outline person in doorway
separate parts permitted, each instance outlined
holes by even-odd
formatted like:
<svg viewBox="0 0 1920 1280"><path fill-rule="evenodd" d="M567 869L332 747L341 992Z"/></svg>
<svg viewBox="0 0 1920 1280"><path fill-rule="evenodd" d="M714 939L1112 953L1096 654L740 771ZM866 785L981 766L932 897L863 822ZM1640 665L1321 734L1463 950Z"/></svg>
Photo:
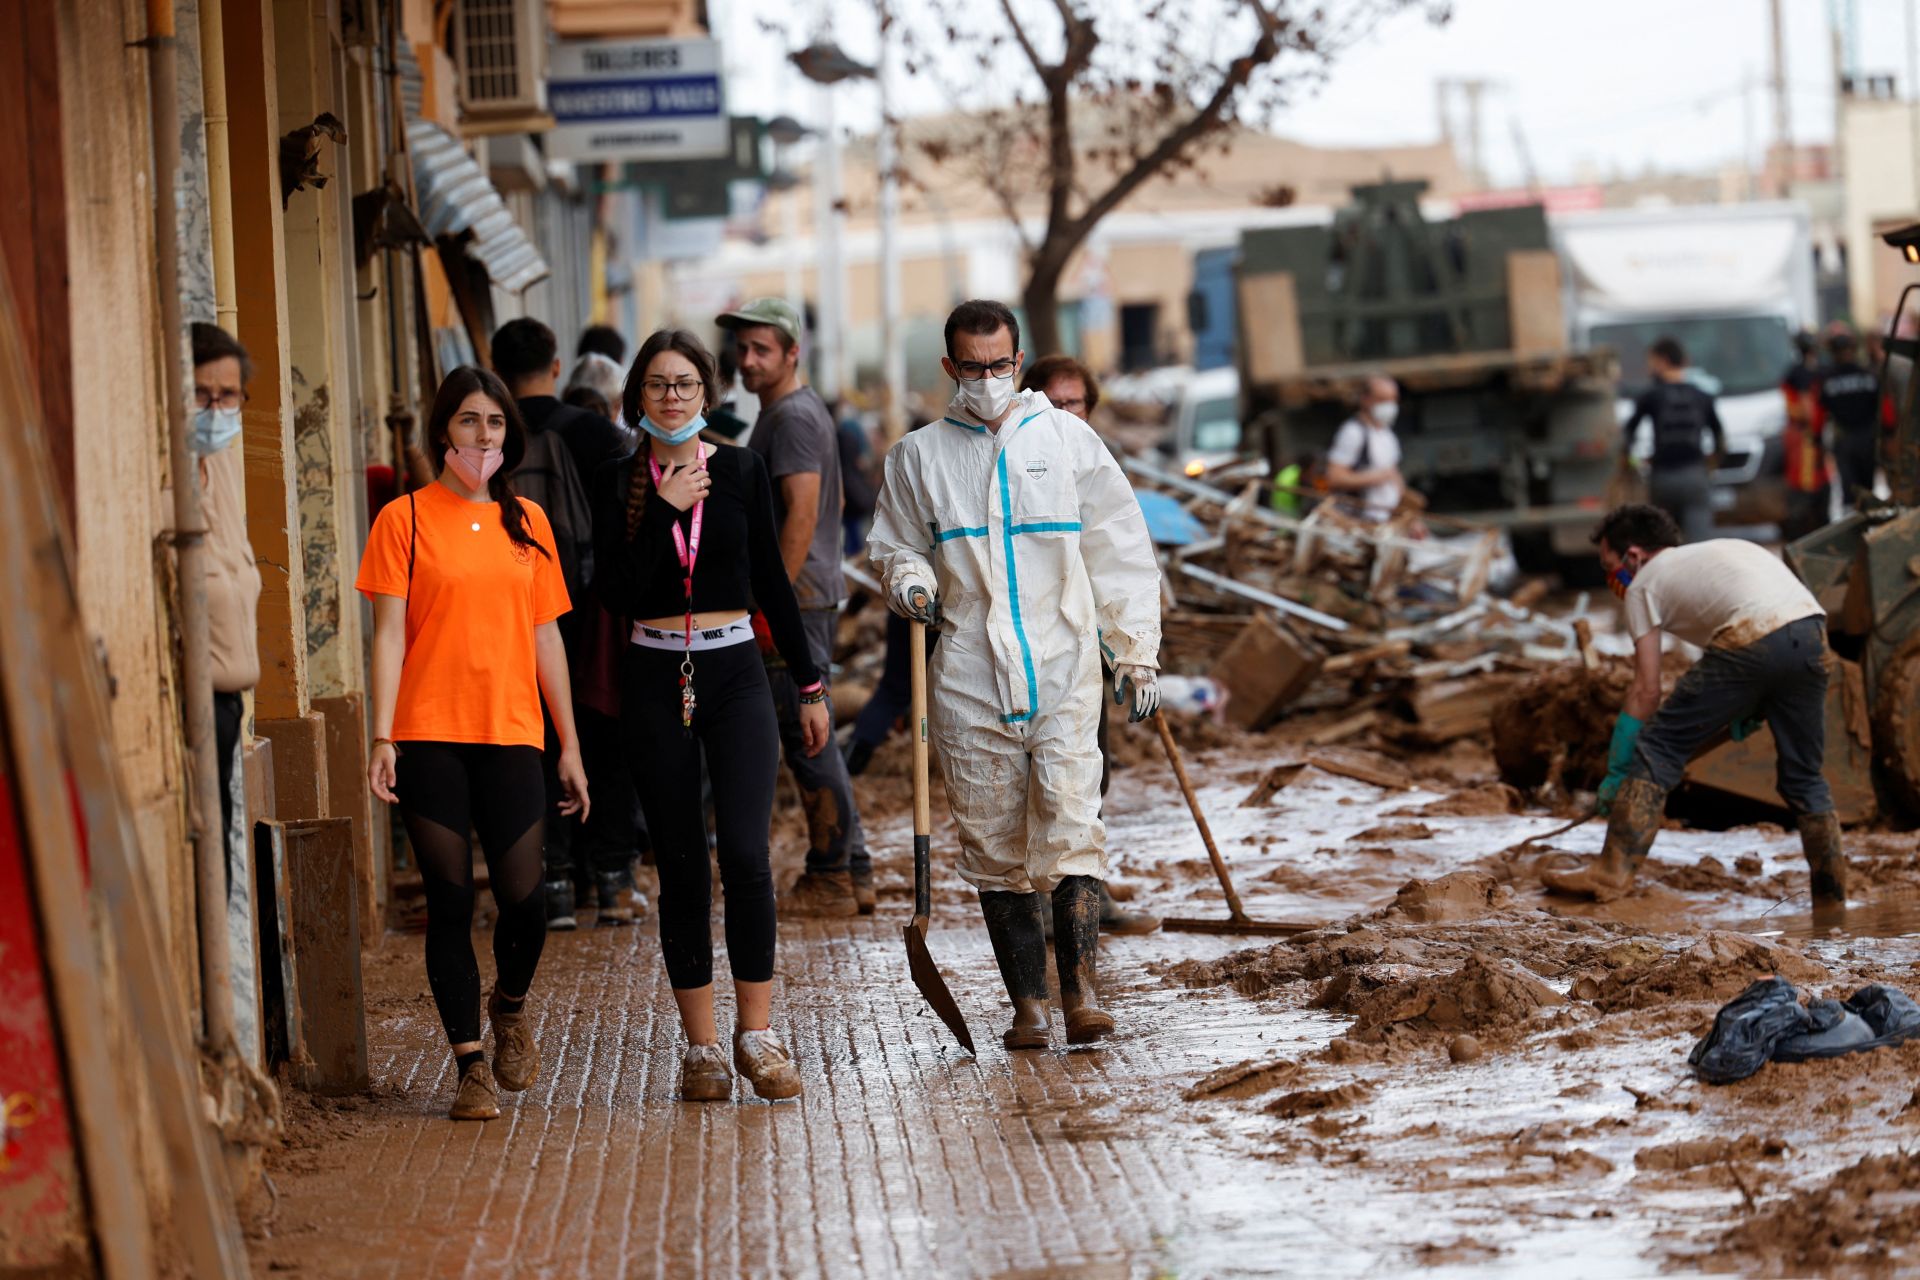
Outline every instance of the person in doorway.
<svg viewBox="0 0 1920 1280"><path fill-rule="evenodd" d="M961 844L960 876L975 887L1015 1017L1002 1042L1012 1049L1044 1048L1049 1036L1044 940L1033 894L1049 895L1054 920L1056 963L1069 1043L1088 1043L1112 1032L1115 1020L1100 1004L1095 984L1101 883L1106 874L1105 830L1099 816L1101 763L1097 742L1102 656L1113 665L1118 693L1138 721L1159 709L1160 571L1134 491L1103 442L1084 422L1052 406L1040 392L1014 392L1023 359L1015 315L999 301L961 303L946 320L943 371L958 387L945 417L897 443L888 455L868 549L893 611L939 629L941 642L930 667L930 725Z"/></svg>
<svg viewBox="0 0 1920 1280"><path fill-rule="evenodd" d="M1714 522L1711 495L1711 471L1724 450L1724 434L1712 394L1690 376L1686 353L1677 339L1663 336L1652 344L1646 360L1653 383L1635 400L1633 412L1623 427L1622 455L1630 464L1640 423L1651 424L1652 446L1648 492L1654 505L1670 513L1690 544L1711 538Z"/></svg>
<svg viewBox="0 0 1920 1280"><path fill-rule="evenodd" d="M1780 386L1788 415L1783 437L1786 508L1781 524L1782 536L1791 542L1828 524L1833 468L1825 437L1825 413L1819 395L1821 375L1818 344L1812 333L1802 332L1794 336L1795 359L1783 373Z"/></svg>
<svg viewBox="0 0 1920 1280"><path fill-rule="evenodd" d="M191 330L195 409L190 432L190 445L197 461L207 524L207 597L222 838L231 886L235 869L249 866L241 760L244 722L244 694L258 682L260 670L256 638L256 611L262 583L247 533L243 463L239 446L241 415L252 367L247 352L229 333L211 324L195 323Z"/></svg>
<svg viewBox="0 0 1920 1280"><path fill-rule="evenodd" d="M1399 509L1407 490L1400 468L1402 450L1394 428L1399 413L1399 390L1393 379L1377 375L1368 378L1356 413L1339 427L1326 454L1325 484L1328 490L1342 497L1341 508L1376 524L1391 519Z"/></svg>
<svg viewBox="0 0 1920 1280"><path fill-rule="evenodd" d="M792 1098L803 1090L792 1056L770 1025L777 920L768 845L780 741L772 692L748 616L751 603L763 612L795 687L802 752L818 756L830 738L826 694L782 555L772 490L764 465L752 450L702 441L704 410L719 398L713 357L692 333L664 329L641 345L623 393L624 413L646 433L642 451L603 469L595 479L597 589L613 614L635 619L623 674L622 717L628 755L644 809L660 883L659 916L664 961L689 1044L682 1062L681 1097L690 1100L726 1100L733 1080L716 1036L710 927L711 879L702 786L702 753L713 794L727 946L737 1001L732 1063L763 1099Z"/></svg>
<svg viewBox="0 0 1920 1280"><path fill-rule="evenodd" d="M747 443L773 480L782 554L800 608L810 647L812 669L829 680L834 636L845 591L841 565L842 482L835 421L819 394L801 381L799 369L801 318L788 302L762 297L715 319L736 337L740 383L761 405ZM810 841L804 868L787 895L788 910L801 914L833 917L872 913L876 903L871 864L845 763L838 750L815 756L803 751L798 693L792 669L770 662L770 683L779 719L783 752L805 806Z"/></svg>
<svg viewBox="0 0 1920 1280"><path fill-rule="evenodd" d="M1795 815L1810 874L1815 910L1844 907L1847 877L1838 818L1822 771L1827 677L1826 613L1805 585L1772 553L1744 539L1717 539L1681 546L1681 532L1667 511L1638 503L1607 514L1593 536L1610 586L1624 601L1627 627L1634 643L1634 677L1615 728L1599 799L1610 820L1598 862L1577 870L1542 873L1547 888L1564 894L1605 899L1627 892L1660 827L1667 797L1693 756L1724 732L1741 739L1764 723L1771 731L1777 756L1777 785L1782 800ZM1662 702L1660 674L1663 634L1670 634L1706 651Z"/></svg>
<svg viewBox="0 0 1920 1280"><path fill-rule="evenodd" d="M1051 354L1026 365L1021 382L1022 391L1042 393L1054 408L1087 422L1100 401L1100 386L1090 370L1078 360L1066 354ZM1148 913L1125 910L1114 900L1106 880L1099 881L1100 927L1115 934L1147 934L1160 927L1158 918ZM1098 745L1102 764L1100 786L1102 817L1111 774L1111 710L1108 700L1103 697L1098 724ZM1103 688L1111 692L1111 680L1103 665Z"/></svg>
<svg viewBox="0 0 1920 1280"><path fill-rule="evenodd" d="M510 390L526 430L525 454L513 473L517 493L539 505L549 520L570 599L578 603L561 627L571 670L578 676L593 669L608 636L587 589L592 577L593 523L584 480L606 462L629 451L629 439L603 417L564 404L556 396L560 365L555 334L540 321L521 317L496 330L490 344L495 368ZM597 898L599 923L609 926L631 923L640 904L632 873L641 842L632 820L636 810L615 719L602 713L575 692L574 709L590 783L601 798L591 825L549 819L544 854L547 925L550 930L572 930L581 907ZM550 718L544 757L549 803L560 799L559 742Z"/></svg>
<svg viewBox="0 0 1920 1280"><path fill-rule="evenodd" d="M1858 344L1851 333L1839 332L1828 338L1829 363L1820 380L1817 400L1827 422L1833 455L1838 463L1843 497L1848 505L1857 507L1861 494L1872 494L1879 460L1881 395L1878 377L1859 361Z"/></svg>
<svg viewBox="0 0 1920 1280"><path fill-rule="evenodd" d="M543 700L559 734L560 818L589 813L588 789L572 714L568 665L557 622L570 606L549 523L538 505L516 497L508 478L525 453L525 429L503 383L488 371L461 366L441 382L425 432L440 468L436 482L388 505L372 527L356 585L373 605L370 787L376 798L399 805L428 902L426 974L459 1071L451 1118L484 1120L499 1116L496 1088L523 1091L538 1078L540 1059L526 1005L546 934L541 855L548 809L541 765ZM481 1046L479 978L470 936L475 898L469 833L478 834L497 910L493 946L497 977L486 1005L495 1040L490 1074Z"/></svg>
<svg viewBox="0 0 1920 1280"><path fill-rule="evenodd" d="M576 345L576 358L596 354L611 360L616 366L625 367L627 344L622 334L611 326L603 324L592 324L583 329Z"/></svg>

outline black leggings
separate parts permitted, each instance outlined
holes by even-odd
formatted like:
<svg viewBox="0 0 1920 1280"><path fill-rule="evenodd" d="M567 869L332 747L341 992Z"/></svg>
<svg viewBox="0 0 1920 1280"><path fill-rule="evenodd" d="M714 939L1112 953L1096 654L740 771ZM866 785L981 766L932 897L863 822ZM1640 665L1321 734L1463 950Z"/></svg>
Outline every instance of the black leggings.
<svg viewBox="0 0 1920 1280"><path fill-rule="evenodd" d="M547 935L544 901L540 892L545 798L540 749L528 746L411 741L398 743L395 792L422 877L428 905L426 964L429 984L451 1045L480 1041L479 974L470 936L475 897L469 832L478 833L498 911L493 940L497 987L509 997L527 994Z"/></svg>
<svg viewBox="0 0 1920 1280"><path fill-rule="evenodd" d="M660 883L659 916L663 954L671 985L677 989L700 988L714 980L710 920L711 879L702 791L702 747L708 764L716 814L718 857L725 898L725 931L730 968L736 981L761 982L772 979L776 930L774 896L768 844L779 749L778 727L763 662L754 642L694 653L696 704L691 736L681 723L680 653L630 645L623 670L622 720L627 752L652 844Z"/></svg>

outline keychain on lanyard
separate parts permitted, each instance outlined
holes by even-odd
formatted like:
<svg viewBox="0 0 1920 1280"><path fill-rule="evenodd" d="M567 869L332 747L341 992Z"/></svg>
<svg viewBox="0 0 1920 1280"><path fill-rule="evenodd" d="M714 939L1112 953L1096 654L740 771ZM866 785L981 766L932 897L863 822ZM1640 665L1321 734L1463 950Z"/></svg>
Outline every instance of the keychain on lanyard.
<svg viewBox="0 0 1920 1280"><path fill-rule="evenodd" d="M677 556L683 570L687 605L685 632L686 649L680 669L680 682L683 726L690 732L696 703L696 697L693 680L694 668L691 656L691 643L694 626L693 594L694 572L700 546L705 498L693 504L690 534L683 534L678 518L670 522ZM648 460L652 478L657 491L663 473L658 461L649 456ZM702 442L697 448L697 466L706 471L707 446Z"/></svg>

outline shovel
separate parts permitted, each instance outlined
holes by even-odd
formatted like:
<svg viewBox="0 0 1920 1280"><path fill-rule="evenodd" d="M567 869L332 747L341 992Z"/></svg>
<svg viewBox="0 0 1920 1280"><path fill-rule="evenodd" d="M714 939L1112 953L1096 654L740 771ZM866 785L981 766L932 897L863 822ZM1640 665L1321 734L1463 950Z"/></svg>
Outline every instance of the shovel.
<svg viewBox="0 0 1920 1280"><path fill-rule="evenodd" d="M930 923L930 808L928 758L925 624L915 620L911 625L910 663L911 671L911 708L913 728L914 852L915 911L911 921L903 928L911 977L925 1000L970 1055L977 1051L960 1010L929 951L925 937Z"/></svg>
<svg viewBox="0 0 1920 1280"><path fill-rule="evenodd" d="M1174 931L1283 936L1292 936L1322 927L1320 923L1261 921L1247 916L1189 778L1167 719L1167 712L1163 707L1153 718L1164 750L1196 825L1226 899L1229 915L1227 919L1170 917L1162 920L1162 929Z"/></svg>

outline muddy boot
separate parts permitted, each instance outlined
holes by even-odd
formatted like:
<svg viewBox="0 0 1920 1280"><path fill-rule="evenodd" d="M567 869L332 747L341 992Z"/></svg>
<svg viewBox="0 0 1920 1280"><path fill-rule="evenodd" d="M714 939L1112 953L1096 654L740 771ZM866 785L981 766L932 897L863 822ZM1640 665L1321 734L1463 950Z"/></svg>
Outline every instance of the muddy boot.
<svg viewBox="0 0 1920 1280"><path fill-rule="evenodd" d="M1600 857L1594 863L1572 871L1542 871L1541 880L1550 891L1569 896L1591 898L1602 903L1627 893L1659 830L1667 793L1651 780L1628 777L1611 806L1606 837Z"/></svg>
<svg viewBox="0 0 1920 1280"><path fill-rule="evenodd" d="M631 869L626 871L597 873L597 922L603 926L620 926L633 923L644 910L646 902L634 884Z"/></svg>
<svg viewBox="0 0 1920 1280"><path fill-rule="evenodd" d="M1812 904L1817 911L1845 907L1847 891L1847 870L1841 838L1841 827L1835 812L1804 814L1798 818L1798 828L1810 873Z"/></svg>
<svg viewBox="0 0 1920 1280"><path fill-rule="evenodd" d="M863 916L874 914L877 906L877 894L871 869L861 872L850 872L850 882L858 913Z"/></svg>
<svg viewBox="0 0 1920 1280"><path fill-rule="evenodd" d="M1090 876L1067 876L1052 890L1055 957L1069 1044L1089 1043L1114 1032L1114 1019L1099 1006L1095 982L1100 904L1099 881Z"/></svg>
<svg viewBox="0 0 1920 1280"><path fill-rule="evenodd" d="M452 1120L492 1120L500 1115L495 1082L484 1060L475 1060L463 1070L449 1115Z"/></svg>
<svg viewBox="0 0 1920 1280"><path fill-rule="evenodd" d="M1161 920L1150 913L1124 909L1112 897L1105 882L1099 882L1100 906L1099 923L1101 930L1120 935L1140 935L1152 933L1160 928Z"/></svg>
<svg viewBox="0 0 1920 1280"><path fill-rule="evenodd" d="M859 915L859 907L848 871L818 872L807 871L801 874L788 892L783 905L787 915L826 918L844 918Z"/></svg>
<svg viewBox="0 0 1920 1280"><path fill-rule="evenodd" d="M979 897L992 948L1015 1012L1012 1027L1003 1033L1003 1045L1011 1050L1048 1048L1049 1039L1048 993L1045 976L1046 953L1037 894L982 890Z"/></svg>
<svg viewBox="0 0 1920 1280"><path fill-rule="evenodd" d="M731 1098L733 1075L727 1064L725 1055L717 1044L689 1044L683 1055L680 1089L680 1099L687 1101L725 1101Z"/></svg>
<svg viewBox="0 0 1920 1280"><path fill-rule="evenodd" d="M789 1052L777 1035L769 1029L750 1030L736 1029L734 1040L734 1068L750 1082L756 1094L765 1100L782 1100L797 1097L802 1091L802 1081Z"/></svg>
<svg viewBox="0 0 1920 1280"><path fill-rule="evenodd" d="M537 1080L540 1067L540 1056L528 1020L525 998L514 1003L511 1011L497 988L489 996L488 1013L494 1035L495 1049L492 1065L492 1076L501 1089L511 1092L523 1091Z"/></svg>
<svg viewBox="0 0 1920 1280"><path fill-rule="evenodd" d="M548 931L571 931L577 928L575 887L569 878L547 881L544 885Z"/></svg>

